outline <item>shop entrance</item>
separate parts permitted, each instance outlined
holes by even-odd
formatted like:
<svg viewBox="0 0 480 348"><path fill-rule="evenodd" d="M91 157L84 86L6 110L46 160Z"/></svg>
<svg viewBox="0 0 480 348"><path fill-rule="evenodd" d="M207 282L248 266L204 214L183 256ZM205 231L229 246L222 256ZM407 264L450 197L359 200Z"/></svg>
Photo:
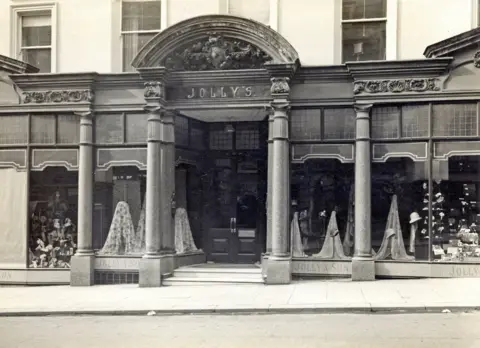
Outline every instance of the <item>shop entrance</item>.
<svg viewBox="0 0 480 348"><path fill-rule="evenodd" d="M266 211L265 207L266 191L267 136L264 127L269 125L258 122L243 122L234 124L211 124L209 138L208 166L211 177L211 188L208 201L209 223L207 242L207 260L219 263L226 263L249 264L259 261L262 250L265 246L266 226Z"/></svg>

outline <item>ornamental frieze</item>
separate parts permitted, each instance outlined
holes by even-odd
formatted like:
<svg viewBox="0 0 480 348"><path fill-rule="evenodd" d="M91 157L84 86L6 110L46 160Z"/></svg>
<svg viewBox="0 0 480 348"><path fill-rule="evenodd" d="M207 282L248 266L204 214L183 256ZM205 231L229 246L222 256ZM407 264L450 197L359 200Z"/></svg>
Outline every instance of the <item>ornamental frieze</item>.
<svg viewBox="0 0 480 348"><path fill-rule="evenodd" d="M273 59L259 48L249 43L236 39L232 39L224 37L215 33L209 33L210 36L188 46L179 48L166 58L162 65L171 70L182 71L232 70L239 69L255 69L262 68L264 64Z"/></svg>
<svg viewBox="0 0 480 348"><path fill-rule="evenodd" d="M441 89L437 86L437 79L433 78L420 78L416 79L375 80L357 81L354 82L354 94L359 94L364 93L368 94L387 93L417 92L438 91Z"/></svg>
<svg viewBox="0 0 480 348"><path fill-rule="evenodd" d="M62 91L42 91L24 92L23 94L24 98L23 101L25 104L32 103L75 103L86 102L91 103L94 99L94 95L93 91L89 90L64 90Z"/></svg>

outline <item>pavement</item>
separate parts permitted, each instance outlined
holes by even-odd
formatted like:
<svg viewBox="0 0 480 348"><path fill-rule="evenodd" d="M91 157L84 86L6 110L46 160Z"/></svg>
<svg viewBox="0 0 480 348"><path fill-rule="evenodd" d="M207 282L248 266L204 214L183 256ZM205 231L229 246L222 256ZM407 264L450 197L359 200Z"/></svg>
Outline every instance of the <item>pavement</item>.
<svg viewBox="0 0 480 348"><path fill-rule="evenodd" d="M289 313L342 313L409 312L475 311L480 309L480 297L478 293L480 286L480 278L457 278L455 279L411 279L379 280L372 282L354 282L348 279L322 280L299 280L287 285L268 286L262 284L236 285L167 286L159 288L140 288L136 285L100 285L89 287L51 286L12 286L0 287L0 316L87 315L145 315L153 310L155 315L189 314L207 314L262 313L266 314Z"/></svg>

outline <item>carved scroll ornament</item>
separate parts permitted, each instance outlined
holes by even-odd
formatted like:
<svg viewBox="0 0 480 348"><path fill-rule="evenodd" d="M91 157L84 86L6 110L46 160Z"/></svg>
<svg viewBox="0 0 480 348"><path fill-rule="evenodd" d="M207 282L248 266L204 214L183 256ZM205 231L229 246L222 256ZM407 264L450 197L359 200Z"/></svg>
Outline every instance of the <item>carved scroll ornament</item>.
<svg viewBox="0 0 480 348"><path fill-rule="evenodd" d="M477 68L480 68L480 51L477 51L474 56L473 59L474 66Z"/></svg>
<svg viewBox="0 0 480 348"><path fill-rule="evenodd" d="M249 43L224 37L215 33L211 33L209 37L202 40L187 47L183 47L175 51L165 59L164 65L167 69L181 71L195 71L218 70L243 69L255 69L262 68L264 64L272 59L265 52Z"/></svg>
<svg viewBox="0 0 480 348"><path fill-rule="evenodd" d="M163 85L161 82L157 81L152 81L154 82L146 82L144 85L145 89L144 92L144 97L147 98L159 98L163 97Z"/></svg>
<svg viewBox="0 0 480 348"><path fill-rule="evenodd" d="M271 93L274 94L287 94L290 92L290 88L289 83L290 79L288 77L280 78L275 77L270 79L272 84L271 87Z"/></svg>
<svg viewBox="0 0 480 348"><path fill-rule="evenodd" d="M357 81L354 82L354 94L366 93L368 94L385 93L419 92L434 91L439 91L440 89L436 83L437 79L433 78L420 78L418 79L413 79L379 80Z"/></svg>
<svg viewBox="0 0 480 348"><path fill-rule="evenodd" d="M23 92L24 100L23 100L25 104L32 103L75 103L86 102L91 103L94 99L94 95L93 91L89 90L65 90L61 91L43 91Z"/></svg>

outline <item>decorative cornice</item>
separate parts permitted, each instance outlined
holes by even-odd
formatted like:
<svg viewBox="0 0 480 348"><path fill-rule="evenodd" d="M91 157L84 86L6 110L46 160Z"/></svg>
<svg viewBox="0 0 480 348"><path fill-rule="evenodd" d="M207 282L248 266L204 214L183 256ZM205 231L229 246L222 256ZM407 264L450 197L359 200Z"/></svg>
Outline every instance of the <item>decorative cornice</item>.
<svg viewBox="0 0 480 348"><path fill-rule="evenodd" d="M40 104L45 103L49 104L54 103L92 103L94 100L94 94L92 90L61 90L56 91L40 91L24 92L23 95L24 96L23 101L24 104L35 103Z"/></svg>
<svg viewBox="0 0 480 348"><path fill-rule="evenodd" d="M13 74L9 76L21 90L25 92L57 90L93 90L97 80L99 78L99 74L94 72L87 72L85 73L70 73L44 74L40 73L36 74Z"/></svg>
<svg viewBox="0 0 480 348"><path fill-rule="evenodd" d="M437 79L433 78L417 78L415 79L403 79L381 80L372 80L354 81L353 85L354 87L354 94L356 95L364 93L368 94L387 93L417 92L438 91L441 89L437 86Z"/></svg>
<svg viewBox="0 0 480 348"><path fill-rule="evenodd" d="M22 61L18 60L2 55L0 55L0 71L4 71L10 74L36 73L40 70L38 68L31 65Z"/></svg>
<svg viewBox="0 0 480 348"><path fill-rule="evenodd" d="M478 27L473 29L451 37L428 46L423 53L425 57L430 58L442 57L449 56L453 56L457 52L463 50L468 47L478 47L478 44L480 44L480 27Z"/></svg>

